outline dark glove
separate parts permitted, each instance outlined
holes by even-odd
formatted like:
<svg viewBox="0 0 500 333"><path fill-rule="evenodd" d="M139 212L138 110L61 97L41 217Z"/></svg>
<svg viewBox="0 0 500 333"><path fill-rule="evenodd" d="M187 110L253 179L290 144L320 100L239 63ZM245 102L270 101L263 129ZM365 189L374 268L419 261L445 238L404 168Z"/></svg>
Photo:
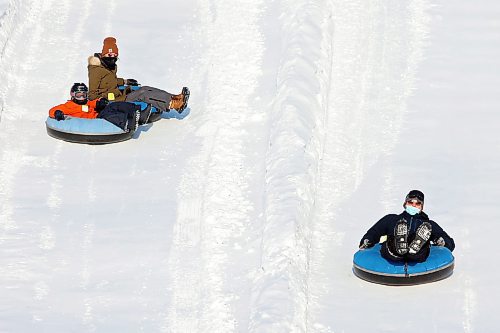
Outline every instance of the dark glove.
<svg viewBox="0 0 500 333"><path fill-rule="evenodd" d="M109 103L109 101L108 99L103 97L104 98L100 98L96 103L95 111L96 110L98 112L102 111Z"/></svg>
<svg viewBox="0 0 500 333"><path fill-rule="evenodd" d="M132 90L131 86L125 86L125 88L122 93L126 95L127 95L132 92Z"/></svg>
<svg viewBox="0 0 500 333"><path fill-rule="evenodd" d="M361 244L360 243L359 249L361 249L361 250L373 247L373 245L370 240L366 239L364 239Z"/></svg>
<svg viewBox="0 0 500 333"><path fill-rule="evenodd" d="M126 85L134 86L138 86L139 85L137 80L133 79L127 79L126 81Z"/></svg>
<svg viewBox="0 0 500 333"><path fill-rule="evenodd" d="M56 110L54 114L54 118L58 121L66 119L64 117L64 113L60 110Z"/></svg>
<svg viewBox="0 0 500 333"><path fill-rule="evenodd" d="M441 237L438 238L433 241L433 242L435 246L445 246L445 240Z"/></svg>

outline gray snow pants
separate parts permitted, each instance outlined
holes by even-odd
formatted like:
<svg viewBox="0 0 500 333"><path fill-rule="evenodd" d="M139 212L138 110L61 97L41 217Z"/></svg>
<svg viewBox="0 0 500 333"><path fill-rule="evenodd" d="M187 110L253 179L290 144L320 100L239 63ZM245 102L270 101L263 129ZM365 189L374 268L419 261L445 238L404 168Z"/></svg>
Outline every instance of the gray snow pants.
<svg viewBox="0 0 500 333"><path fill-rule="evenodd" d="M168 110L171 98L173 95L163 90L156 88L147 86L143 86L137 90L130 92L126 97L126 101L130 102L139 101L145 102L151 105L160 111L164 112Z"/></svg>

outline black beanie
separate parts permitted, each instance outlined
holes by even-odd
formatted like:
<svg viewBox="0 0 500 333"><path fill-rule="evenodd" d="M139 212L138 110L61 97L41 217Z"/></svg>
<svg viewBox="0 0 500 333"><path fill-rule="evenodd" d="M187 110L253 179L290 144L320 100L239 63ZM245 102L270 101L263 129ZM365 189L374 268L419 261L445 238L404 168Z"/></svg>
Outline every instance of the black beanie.
<svg viewBox="0 0 500 333"><path fill-rule="evenodd" d="M407 195L405 201L411 200L412 199L416 199L423 203L424 203L424 196L423 192L422 192L418 190L411 190Z"/></svg>

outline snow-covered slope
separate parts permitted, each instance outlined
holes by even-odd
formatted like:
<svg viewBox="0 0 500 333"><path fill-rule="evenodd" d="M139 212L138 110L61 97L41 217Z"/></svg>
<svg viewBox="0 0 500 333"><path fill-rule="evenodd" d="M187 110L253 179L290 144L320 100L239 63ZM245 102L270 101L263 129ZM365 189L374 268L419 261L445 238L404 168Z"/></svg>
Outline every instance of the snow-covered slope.
<svg viewBox="0 0 500 333"><path fill-rule="evenodd" d="M500 217L496 209L500 168L498 124L500 51L499 4L491 0L446 2L442 0L396 1L330 0L140 1L0 0L0 6L0 212L0 332L363 332L494 332L499 323L494 314L496 287L495 253L494 224ZM186 84L192 91L190 106L182 116L172 114L142 129L128 142L105 146L85 146L58 141L45 135L44 121L49 107L66 99L72 82L87 81L86 57L100 50L104 36L115 35L120 50L119 75L176 93ZM404 194L417 187L426 193L426 211L456 239L456 268L453 277L430 285L396 288L365 283L351 274L352 258L362 233L385 213L400 212Z"/></svg>

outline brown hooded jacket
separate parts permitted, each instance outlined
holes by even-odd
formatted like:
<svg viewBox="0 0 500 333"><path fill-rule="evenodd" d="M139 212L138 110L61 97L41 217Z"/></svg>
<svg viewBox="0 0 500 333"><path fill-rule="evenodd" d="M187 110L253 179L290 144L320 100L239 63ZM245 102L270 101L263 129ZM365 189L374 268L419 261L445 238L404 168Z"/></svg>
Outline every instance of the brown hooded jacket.
<svg viewBox="0 0 500 333"><path fill-rule="evenodd" d="M88 96L89 99L97 99L103 97L110 99L109 93L114 93L114 101L124 101L126 97L125 93L119 90L118 86L125 84L125 79L117 77L117 66L115 69L111 70L103 66L100 59L97 54L88 58L89 95Z"/></svg>

